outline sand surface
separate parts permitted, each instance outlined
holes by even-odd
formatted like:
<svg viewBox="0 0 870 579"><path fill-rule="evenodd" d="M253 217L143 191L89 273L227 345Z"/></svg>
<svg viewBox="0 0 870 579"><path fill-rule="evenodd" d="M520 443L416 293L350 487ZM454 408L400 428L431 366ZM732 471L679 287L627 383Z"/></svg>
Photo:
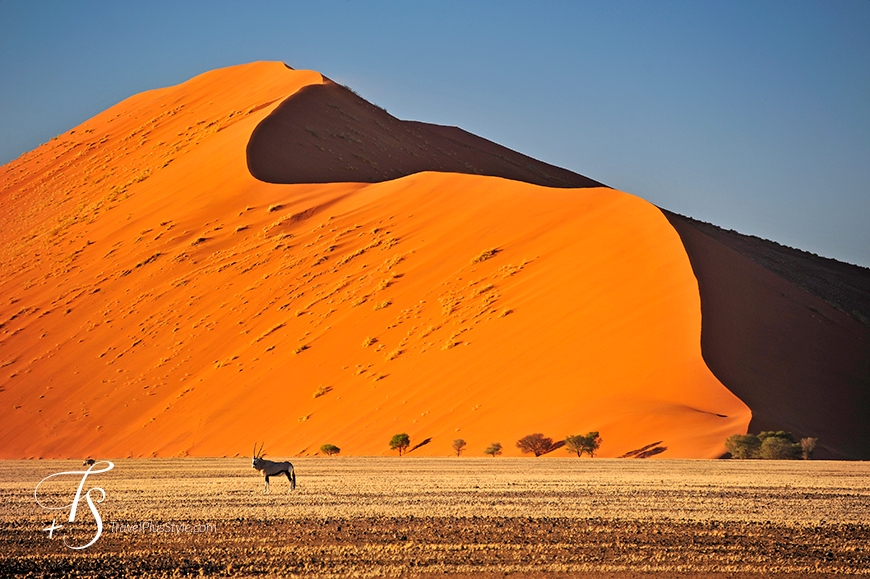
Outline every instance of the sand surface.
<svg viewBox="0 0 870 579"><path fill-rule="evenodd" d="M270 62L210 72L178 86L137 95L0 169L4 212L0 218L0 457L248 456L255 441L265 442L269 456L313 455L327 442L352 455L390 454L387 442L397 431L410 434L414 455L448 456L453 439L465 439L469 455L479 456L491 442L502 442L506 455L519 455L515 440L538 431L558 440L597 429L604 440L600 455L614 457L647 446L667 457L715 457L724 452L723 439L748 427L750 410L711 374L700 354L701 311L697 283L679 237L659 210L639 198L607 188L555 189L493 177L424 172L382 183L276 184L259 181L249 173L249 138L257 125L295 91L324 82L320 75Z"/></svg>

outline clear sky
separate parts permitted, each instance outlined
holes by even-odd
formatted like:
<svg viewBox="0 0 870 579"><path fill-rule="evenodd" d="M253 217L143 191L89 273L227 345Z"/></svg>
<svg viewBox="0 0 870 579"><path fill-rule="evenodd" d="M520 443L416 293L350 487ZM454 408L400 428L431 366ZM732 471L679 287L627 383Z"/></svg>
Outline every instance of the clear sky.
<svg viewBox="0 0 870 579"><path fill-rule="evenodd" d="M293 67L318 70L401 118L454 125L550 163L560 165L683 214L830 257L870 267L870 0L580 1L387 1L229 2L216 1L76 2L0 0L0 163L7 162L136 92L178 83L210 69L257 60L281 60Z"/></svg>

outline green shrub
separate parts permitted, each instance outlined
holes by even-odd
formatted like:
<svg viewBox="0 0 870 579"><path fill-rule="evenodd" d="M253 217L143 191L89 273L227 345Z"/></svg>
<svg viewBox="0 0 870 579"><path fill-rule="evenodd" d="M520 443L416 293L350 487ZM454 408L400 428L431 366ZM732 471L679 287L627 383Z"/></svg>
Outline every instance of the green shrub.
<svg viewBox="0 0 870 579"><path fill-rule="evenodd" d="M811 459L814 451L816 447L818 440L817 438L807 437L800 440L802 458L805 460Z"/></svg>
<svg viewBox="0 0 870 579"><path fill-rule="evenodd" d="M759 454L761 458L766 459L785 460L798 459L801 455L801 445L790 441L784 437L774 436L769 436L762 441Z"/></svg>
<svg viewBox="0 0 870 579"><path fill-rule="evenodd" d="M335 445L329 444L325 444L320 447L321 452L322 452L328 456L339 454L341 449Z"/></svg>
<svg viewBox="0 0 870 579"><path fill-rule="evenodd" d="M484 454L487 454L493 457L497 456L502 454L502 444L499 442L493 442L484 450Z"/></svg>
<svg viewBox="0 0 870 579"><path fill-rule="evenodd" d="M584 450L589 454L590 458L594 458L594 455L598 450L602 442L601 438L598 431L593 431L588 433L585 437L585 445Z"/></svg>
<svg viewBox="0 0 870 579"><path fill-rule="evenodd" d="M772 438L778 438L788 441L786 442L796 443L791 433L786 431L763 431L758 435L758 439L763 443L765 439Z"/></svg>
<svg viewBox="0 0 870 579"><path fill-rule="evenodd" d="M570 435L565 437L565 448L570 452L575 452L579 458L584 453L588 453L592 459L603 441L596 430L583 435Z"/></svg>
<svg viewBox="0 0 870 579"><path fill-rule="evenodd" d="M732 458L739 459L747 459L758 458L761 445L761 441L756 435L752 434L740 435L742 434L736 434L726 438L725 445Z"/></svg>
<svg viewBox="0 0 870 579"><path fill-rule="evenodd" d="M397 450L400 457L401 457L410 445L410 439L408 434L404 433L396 434L390 439L389 445L391 450Z"/></svg>
<svg viewBox="0 0 870 579"><path fill-rule="evenodd" d="M736 434L726 438L725 445L733 458L742 459L756 458L782 460L795 459L802 457L809 458L812 454L818 439L806 438L797 443L791 433L786 431L764 431L757 435L749 433L745 435Z"/></svg>
<svg viewBox="0 0 870 579"><path fill-rule="evenodd" d="M552 438L544 436L542 433L535 433L526 436L517 441L517 447L524 453L529 454L533 454L538 457L552 450L554 446L554 442Z"/></svg>
<svg viewBox="0 0 870 579"><path fill-rule="evenodd" d="M569 435L565 437L565 449L569 452L576 453L578 457L581 457L584 451L585 437L581 435Z"/></svg>

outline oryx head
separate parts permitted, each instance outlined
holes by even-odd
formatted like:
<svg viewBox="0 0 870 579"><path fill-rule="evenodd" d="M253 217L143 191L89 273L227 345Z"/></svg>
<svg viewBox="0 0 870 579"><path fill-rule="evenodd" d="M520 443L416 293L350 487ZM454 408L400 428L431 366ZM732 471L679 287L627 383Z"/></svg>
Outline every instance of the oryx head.
<svg viewBox="0 0 870 579"><path fill-rule="evenodd" d="M254 450L252 460L252 468L258 468L259 463L261 462L264 455L263 451L264 443L263 444L258 451L255 443Z"/></svg>

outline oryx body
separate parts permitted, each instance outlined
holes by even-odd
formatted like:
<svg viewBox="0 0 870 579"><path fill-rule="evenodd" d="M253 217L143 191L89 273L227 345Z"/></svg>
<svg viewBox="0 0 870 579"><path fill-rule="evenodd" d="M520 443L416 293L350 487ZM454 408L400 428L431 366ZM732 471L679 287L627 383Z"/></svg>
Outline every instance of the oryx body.
<svg viewBox="0 0 870 579"><path fill-rule="evenodd" d="M262 473L265 479L264 493L269 492L269 480L270 476L275 476L286 475L290 484L288 492L292 492L296 486L296 479L293 465L287 461L278 462L264 459L262 451L263 447L257 452L255 444L254 451L254 455L252 459L252 467Z"/></svg>

